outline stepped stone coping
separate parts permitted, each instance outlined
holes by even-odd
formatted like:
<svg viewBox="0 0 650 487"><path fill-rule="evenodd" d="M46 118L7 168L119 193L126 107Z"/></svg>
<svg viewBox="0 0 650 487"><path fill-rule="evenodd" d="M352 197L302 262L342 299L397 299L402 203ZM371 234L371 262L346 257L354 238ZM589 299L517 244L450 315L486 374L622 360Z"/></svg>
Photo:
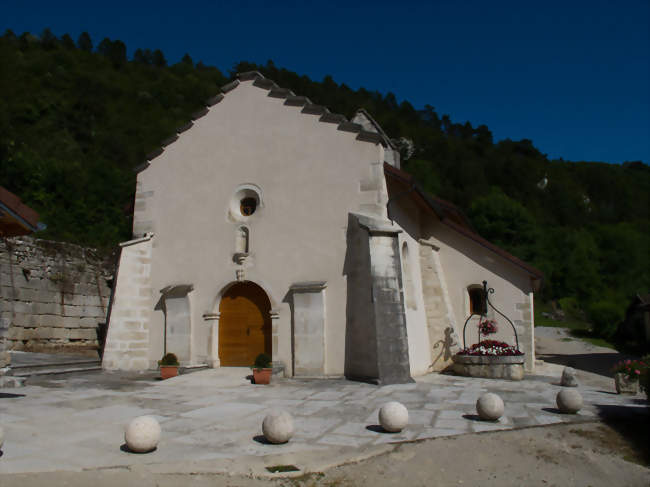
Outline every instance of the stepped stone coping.
<svg viewBox="0 0 650 487"><path fill-rule="evenodd" d="M307 97L303 96L297 96L293 95L295 96L288 96L284 104L288 106L303 106L307 104L311 104L311 102Z"/></svg>
<svg viewBox="0 0 650 487"><path fill-rule="evenodd" d="M347 118L344 116L340 114L325 112L319 119L319 121L329 123L334 123L339 124L345 122L347 122Z"/></svg>
<svg viewBox="0 0 650 487"><path fill-rule="evenodd" d="M256 77L253 83L254 86L259 87L264 89L268 89L279 88L277 84L274 81L267 78L264 78Z"/></svg>
<svg viewBox="0 0 650 487"><path fill-rule="evenodd" d="M329 113L329 110L325 107L320 105L314 104L306 104L301 111L303 113L307 114L322 115L326 113Z"/></svg>
<svg viewBox="0 0 650 487"><path fill-rule="evenodd" d="M295 94L290 90L286 88L282 88L277 86L270 89L268 96L270 97L279 98L286 98L290 96L295 96Z"/></svg>
<svg viewBox="0 0 650 487"><path fill-rule="evenodd" d="M206 100L206 104L211 107L218 103L224 99L224 93L220 93Z"/></svg>
<svg viewBox="0 0 650 487"><path fill-rule="evenodd" d="M381 143L385 140L384 139L381 134L374 132L372 132L363 130L357 135L357 139L363 141L377 143Z"/></svg>
<svg viewBox="0 0 650 487"><path fill-rule="evenodd" d="M237 79L221 87L221 91L225 94L234 89L239 85L240 81Z"/></svg>
<svg viewBox="0 0 650 487"><path fill-rule="evenodd" d="M194 125L192 121L190 121L178 128L176 130L178 134L182 133L188 130Z"/></svg>
<svg viewBox="0 0 650 487"><path fill-rule="evenodd" d="M150 152L145 156L148 161L150 161L164 152L164 149L161 147L158 148Z"/></svg>
<svg viewBox="0 0 650 487"><path fill-rule="evenodd" d="M346 132L358 133L356 140L381 144L393 147L392 143L372 118L368 116L373 124L380 129L378 133L363 130L361 125L348 121L344 115L332 113L324 106L313 104L308 97L296 95L289 89L280 87L272 80L265 77L257 71L249 71L236 74L236 79L220 87L221 92L205 101L205 106L192 114L191 119L196 120L206 115L211 107L222 101L227 93L233 90L243 81L253 80L253 85L260 88L269 90L268 97L285 98L285 105L303 107L300 113L320 115L319 122L339 124L338 130ZM138 173L149 167L149 161L163 153L164 148L178 139L177 135L165 139L161 144L162 146L146 155L147 162L141 164L134 168L134 172ZM191 121L175 130L178 135L193 127L193 122Z"/></svg>
<svg viewBox="0 0 650 487"><path fill-rule="evenodd" d="M256 71L246 71L248 72L243 72L239 73L236 75L239 80L244 81L245 81L258 78L265 78L260 72Z"/></svg>
<svg viewBox="0 0 650 487"><path fill-rule="evenodd" d="M175 134L167 138L161 142L162 147L165 147L176 141L179 137L178 134Z"/></svg>
<svg viewBox="0 0 650 487"><path fill-rule="evenodd" d="M362 131L362 126L359 124L352 122L347 121L338 125L338 130L351 132L353 133L357 133Z"/></svg>
<svg viewBox="0 0 650 487"><path fill-rule="evenodd" d="M209 112L209 108L207 107L203 107L202 109L198 110L191 115L192 120L196 120L204 116Z"/></svg>

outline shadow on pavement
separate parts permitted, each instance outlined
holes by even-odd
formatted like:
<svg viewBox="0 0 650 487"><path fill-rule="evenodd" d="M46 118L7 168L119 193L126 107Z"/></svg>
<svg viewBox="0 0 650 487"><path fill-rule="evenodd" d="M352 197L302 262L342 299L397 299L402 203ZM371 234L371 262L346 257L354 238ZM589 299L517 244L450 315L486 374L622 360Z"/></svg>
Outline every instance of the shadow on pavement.
<svg viewBox="0 0 650 487"><path fill-rule="evenodd" d="M25 397L25 394L21 394L5 393L0 393L0 399L7 398L14 398Z"/></svg>
<svg viewBox="0 0 650 487"><path fill-rule="evenodd" d="M600 419L606 424L620 434L643 461L646 466L650 466L650 407L635 407L615 405L596 405ZM649 406L648 401L643 401Z"/></svg>
<svg viewBox="0 0 650 487"><path fill-rule="evenodd" d="M561 354L542 354L538 357L547 362L567 366L593 373L606 377L613 377L612 369L616 363L624 358L622 355L616 352L610 353L598 353L576 354L567 355Z"/></svg>

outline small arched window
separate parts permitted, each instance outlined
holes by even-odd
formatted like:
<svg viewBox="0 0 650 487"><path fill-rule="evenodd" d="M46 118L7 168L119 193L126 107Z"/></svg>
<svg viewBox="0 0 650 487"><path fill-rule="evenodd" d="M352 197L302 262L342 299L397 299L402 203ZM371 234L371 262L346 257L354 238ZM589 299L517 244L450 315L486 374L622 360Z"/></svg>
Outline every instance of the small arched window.
<svg viewBox="0 0 650 487"><path fill-rule="evenodd" d="M475 314L482 315L487 312L487 304L485 294L482 285L470 285L467 289L469 296L469 308L470 314Z"/></svg>

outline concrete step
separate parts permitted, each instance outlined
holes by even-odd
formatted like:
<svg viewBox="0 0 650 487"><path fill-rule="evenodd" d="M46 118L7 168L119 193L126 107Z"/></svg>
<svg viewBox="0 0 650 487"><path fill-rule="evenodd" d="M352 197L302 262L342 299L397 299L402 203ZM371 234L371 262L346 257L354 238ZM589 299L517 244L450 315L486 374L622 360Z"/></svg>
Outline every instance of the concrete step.
<svg viewBox="0 0 650 487"><path fill-rule="evenodd" d="M12 375L16 377L27 377L39 375L60 374L101 370L101 361L97 359L89 359L87 360L78 360L67 362L48 362L36 364L27 364L23 365L17 364L11 366Z"/></svg>

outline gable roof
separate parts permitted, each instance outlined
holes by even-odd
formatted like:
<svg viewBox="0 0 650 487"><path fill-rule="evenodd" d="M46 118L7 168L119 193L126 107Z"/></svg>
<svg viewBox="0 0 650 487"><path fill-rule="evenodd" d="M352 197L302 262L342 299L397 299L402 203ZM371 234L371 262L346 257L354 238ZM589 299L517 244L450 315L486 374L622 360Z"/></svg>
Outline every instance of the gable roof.
<svg viewBox="0 0 650 487"><path fill-rule="evenodd" d="M413 190L410 194L417 204L425 210L435 214L443 224L487 249L495 253L506 260L521 268L535 279L543 279L544 275L541 271L523 261L483 238L473 229L469 221L462 211L455 205L443 199L428 195L417 182L413 176L388 164L384 164L384 171L385 175L404 184L411 186Z"/></svg>
<svg viewBox="0 0 650 487"><path fill-rule="evenodd" d="M266 78L260 73L256 71L250 71L237 74L234 80L221 87L220 93L206 100L205 106L191 115L191 121L176 129L176 133L161 142L161 146L153 151L146 155L146 161L135 168L134 172L141 172L150 165L150 161L162 154L167 146L176 141L180 134L190 129L196 120L206 115L212 107L222 101L229 92L237 88L241 82L253 80L253 85L261 89L268 90L268 97L284 99L284 105L294 107L302 107L301 113L317 116L320 122L336 124L339 131L354 133L357 140L377 144L392 148L392 143L372 118L364 112L372 122L379 130L367 130L360 124L350 121L343 115L330 112L328 108L315 104L307 97L295 95L291 90L280 87L272 80Z"/></svg>
<svg viewBox="0 0 650 487"><path fill-rule="evenodd" d="M6 189L0 186L0 237L24 235L34 232L39 229L38 223L39 215L36 211L23 203L20 198Z"/></svg>

